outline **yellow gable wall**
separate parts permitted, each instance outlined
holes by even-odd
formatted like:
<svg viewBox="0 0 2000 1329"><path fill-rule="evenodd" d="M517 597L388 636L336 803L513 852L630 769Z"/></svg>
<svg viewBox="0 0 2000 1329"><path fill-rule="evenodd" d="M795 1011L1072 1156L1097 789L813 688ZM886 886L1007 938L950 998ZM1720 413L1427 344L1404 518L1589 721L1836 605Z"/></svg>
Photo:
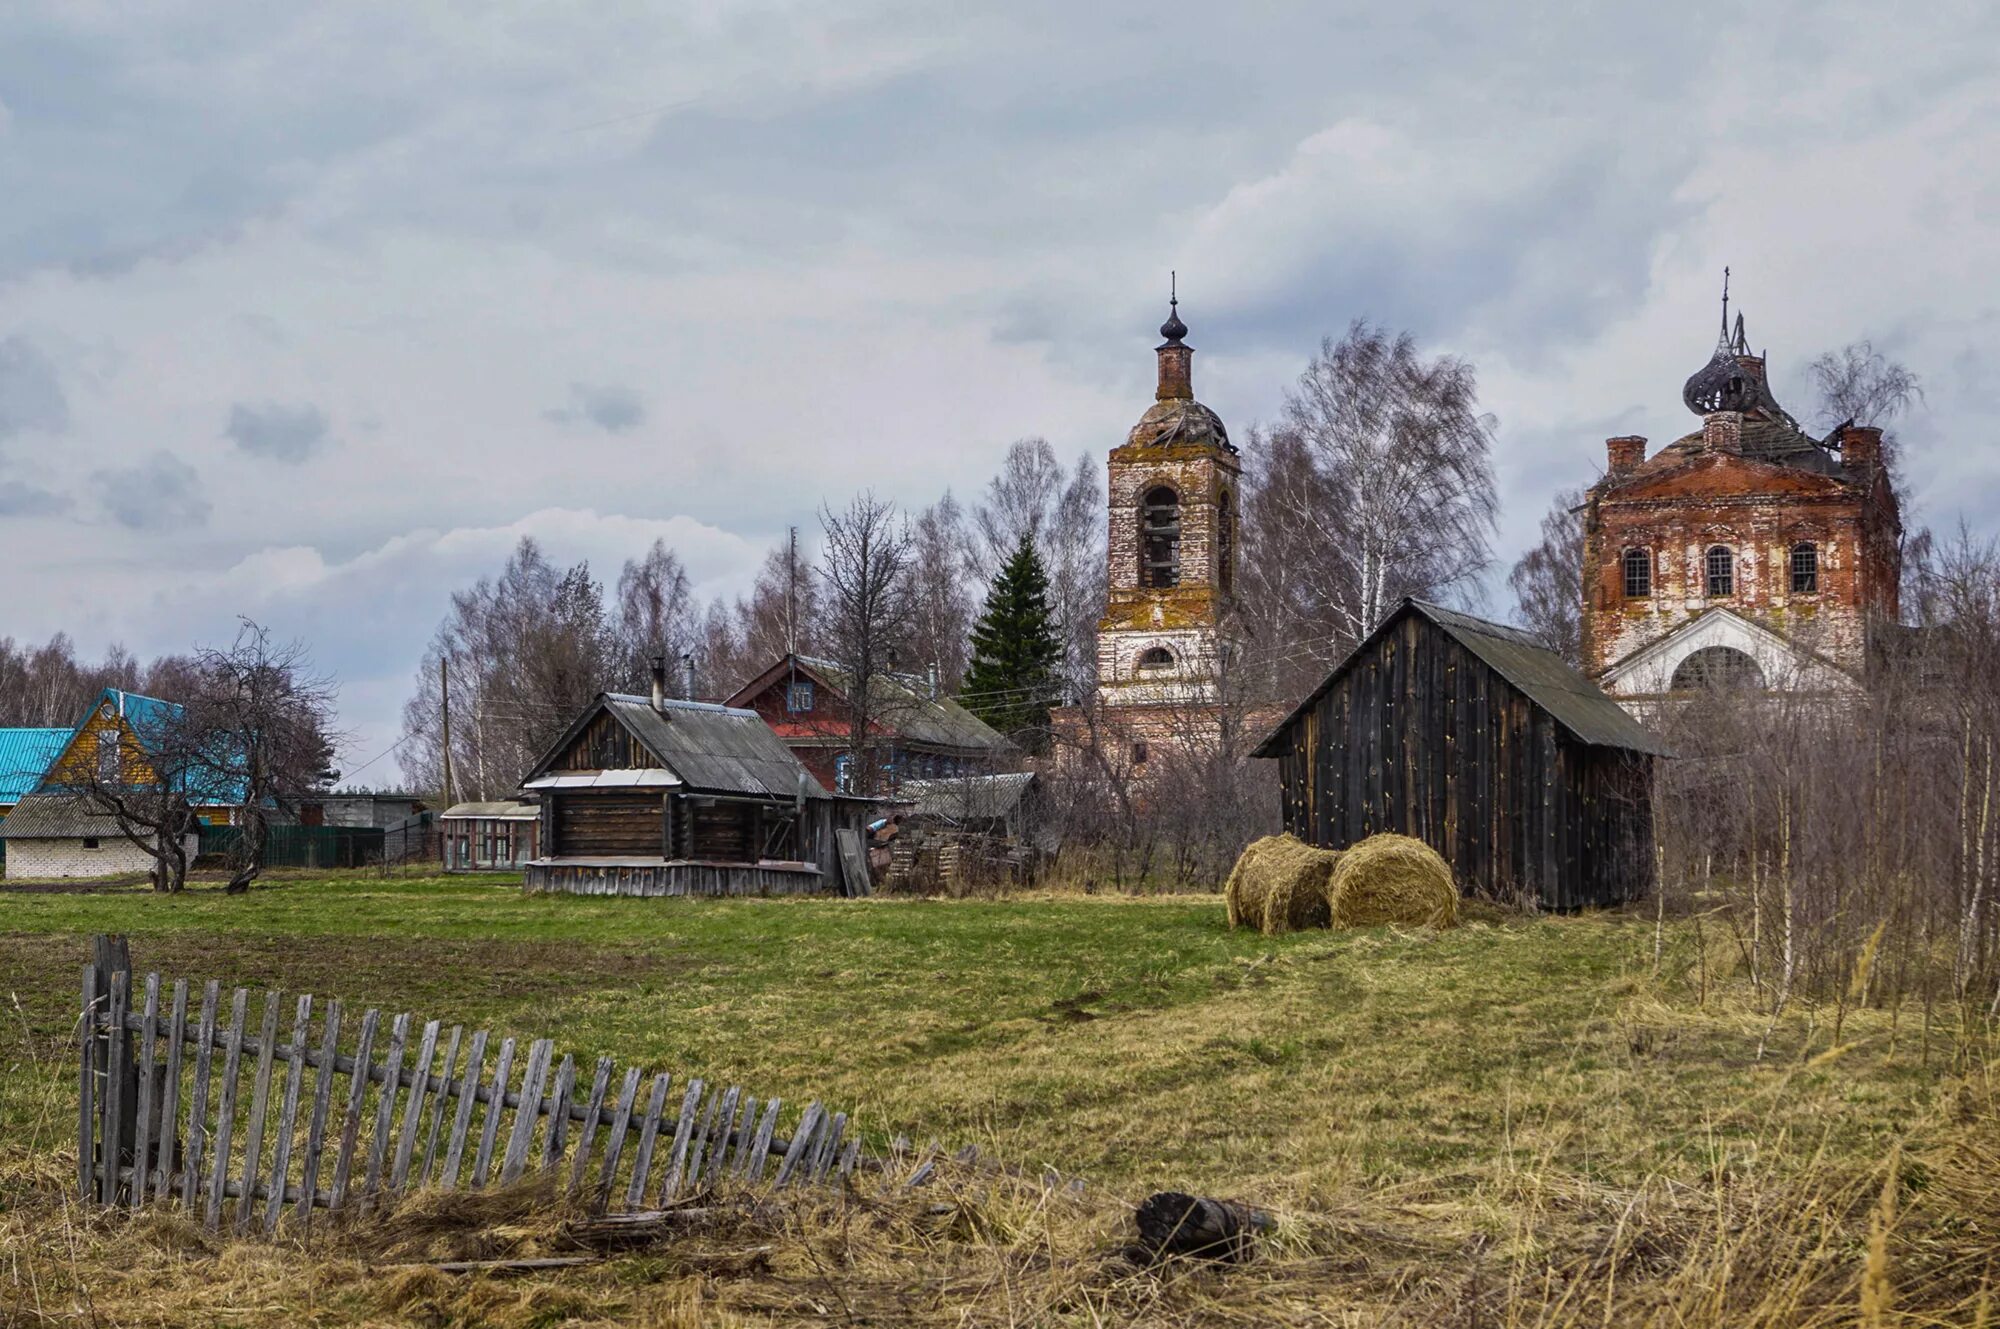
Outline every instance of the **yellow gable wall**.
<svg viewBox="0 0 2000 1329"><path fill-rule="evenodd" d="M94 777L97 770L100 744L106 731L116 730L121 751L120 783L139 785L149 784L156 779L156 773L129 721L109 705L100 707L76 734L51 766L49 777L59 783L81 783Z"/></svg>

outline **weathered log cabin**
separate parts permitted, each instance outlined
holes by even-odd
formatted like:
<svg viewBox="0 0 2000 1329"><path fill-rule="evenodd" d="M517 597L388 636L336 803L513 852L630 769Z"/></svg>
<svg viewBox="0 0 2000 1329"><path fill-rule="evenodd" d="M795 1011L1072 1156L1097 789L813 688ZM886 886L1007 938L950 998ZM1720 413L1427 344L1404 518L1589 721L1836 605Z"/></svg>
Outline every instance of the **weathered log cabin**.
<svg viewBox="0 0 2000 1329"><path fill-rule="evenodd" d="M1646 894L1653 876L1651 793L1654 760L1670 754L1662 743L1590 681L1524 632L1410 598L1393 611L1260 746L1254 755L1278 761L1284 826L1293 834L1320 847L1343 848L1377 832L1397 832L1424 840L1449 861L1462 891L1562 910L1620 903Z"/></svg>
<svg viewBox="0 0 2000 1329"><path fill-rule="evenodd" d="M602 693L530 770L522 786L541 800L540 857L524 865L525 889L585 894L720 895L868 892L867 882L844 875L836 830L862 831L869 801L835 798L797 761L754 711L665 697L663 669L656 669L652 697Z"/></svg>

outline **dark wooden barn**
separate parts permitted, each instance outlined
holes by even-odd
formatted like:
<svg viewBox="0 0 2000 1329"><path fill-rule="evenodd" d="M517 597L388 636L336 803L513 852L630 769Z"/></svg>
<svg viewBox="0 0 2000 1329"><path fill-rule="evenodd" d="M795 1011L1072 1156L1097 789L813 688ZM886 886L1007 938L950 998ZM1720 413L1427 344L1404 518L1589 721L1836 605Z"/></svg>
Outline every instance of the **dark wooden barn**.
<svg viewBox="0 0 2000 1329"><path fill-rule="evenodd" d="M1279 763L1284 826L1319 847L1343 848L1377 832L1397 832L1425 840L1451 863L1462 890L1564 910L1626 901L1646 894L1653 876L1651 793L1654 760L1669 753L1659 740L1580 673L1523 632L1420 601L1404 600L1255 751Z"/></svg>
<svg viewBox="0 0 2000 1329"><path fill-rule="evenodd" d="M838 832L846 829L858 857L870 802L830 796L752 711L666 698L657 682L652 697L602 693L533 767L522 785L540 799L539 857L524 866L526 888L590 894L694 895L713 894L868 893L864 860L859 874L844 868Z"/></svg>

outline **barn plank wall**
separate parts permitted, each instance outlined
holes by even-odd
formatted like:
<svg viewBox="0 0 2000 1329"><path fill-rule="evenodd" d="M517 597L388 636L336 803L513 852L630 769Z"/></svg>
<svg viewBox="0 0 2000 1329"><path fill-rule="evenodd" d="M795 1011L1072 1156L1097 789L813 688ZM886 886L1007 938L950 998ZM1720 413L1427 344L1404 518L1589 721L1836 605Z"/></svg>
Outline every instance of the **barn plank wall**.
<svg viewBox="0 0 2000 1329"><path fill-rule="evenodd" d="M1547 713L1458 641L1419 614L1407 615L1290 725L1278 760L1286 828L1315 844L1340 848L1382 831L1424 839L1450 861L1463 889L1496 898L1535 900L1548 909L1571 909L1639 898L1651 885L1650 757L1578 743Z"/></svg>

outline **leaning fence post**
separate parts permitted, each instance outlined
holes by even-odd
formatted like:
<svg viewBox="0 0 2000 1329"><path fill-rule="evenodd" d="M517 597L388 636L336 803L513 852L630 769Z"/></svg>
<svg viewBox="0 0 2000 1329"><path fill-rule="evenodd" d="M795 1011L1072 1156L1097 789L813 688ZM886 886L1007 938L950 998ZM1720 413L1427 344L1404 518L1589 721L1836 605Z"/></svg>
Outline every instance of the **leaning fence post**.
<svg viewBox="0 0 2000 1329"><path fill-rule="evenodd" d="M81 1198L88 1203L96 1197L95 1131L95 1090L98 1012L100 975L96 964L85 967L82 984L82 1009L80 1029L80 1068L78 1132L79 1162L78 1176Z"/></svg>
<svg viewBox="0 0 2000 1329"><path fill-rule="evenodd" d="M136 1134L138 1082L131 1032L124 1027L124 1005L129 998L132 966L127 938L116 934L98 934L93 937L94 964L98 971L99 999L106 1002L120 990L119 975L123 981L123 994L117 996L116 1018L100 1023L95 1063L102 1084L96 1097L99 1115L98 1152L104 1169L99 1178L99 1198L105 1205L115 1204L118 1192L118 1173L125 1149L129 1148Z"/></svg>

